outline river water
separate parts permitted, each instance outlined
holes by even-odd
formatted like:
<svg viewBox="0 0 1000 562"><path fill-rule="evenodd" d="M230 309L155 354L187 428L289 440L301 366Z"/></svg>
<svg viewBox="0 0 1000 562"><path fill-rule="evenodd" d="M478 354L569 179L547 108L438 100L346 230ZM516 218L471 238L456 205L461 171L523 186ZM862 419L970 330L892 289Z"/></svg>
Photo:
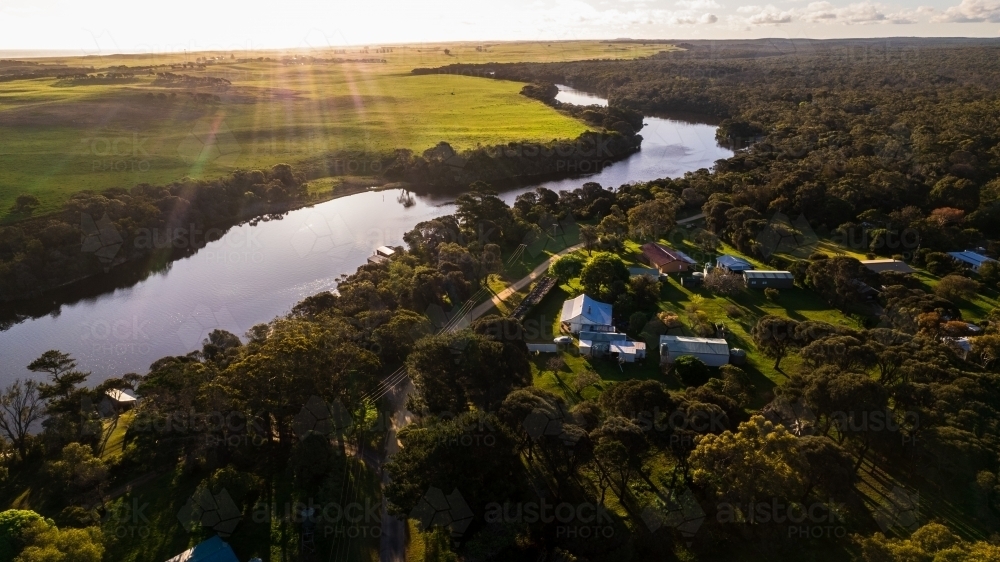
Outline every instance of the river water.
<svg viewBox="0 0 1000 562"><path fill-rule="evenodd" d="M185 354L198 348L209 332L219 327L241 336L252 326L288 312L303 297L335 288L338 275L355 271L379 245L404 245L402 235L420 222L454 212L450 199L388 191L360 193L291 212L281 219L234 227L225 237L126 288L110 289L95 297L60 304L53 314L23 321L0 333L0 389L17 378L41 378L24 367L49 348L71 353L81 369L93 372L89 384L131 372L145 374L152 362L164 356ZM590 176L538 184L557 191L577 188L587 181L595 181L608 188L631 182L681 176L687 172L711 167L716 160L732 156L732 152L715 143L715 125L651 117L646 117L641 151ZM558 100L582 105L608 102L596 96L561 86ZM528 186L500 193L504 200L512 204L517 196L538 186ZM405 197L413 204L402 204Z"/></svg>

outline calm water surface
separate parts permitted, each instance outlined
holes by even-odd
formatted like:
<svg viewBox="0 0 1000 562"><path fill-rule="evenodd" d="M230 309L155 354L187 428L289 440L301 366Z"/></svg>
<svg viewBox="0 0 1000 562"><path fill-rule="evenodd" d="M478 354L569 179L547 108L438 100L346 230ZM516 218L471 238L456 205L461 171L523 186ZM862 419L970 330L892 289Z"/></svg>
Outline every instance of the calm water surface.
<svg viewBox="0 0 1000 562"><path fill-rule="evenodd" d="M19 377L42 378L26 370L25 366L49 348L73 354L82 369L94 372L90 384L129 372L145 373L152 362L164 356L184 354L198 348L211 329L221 328L242 336L250 327L283 314L304 297L335 288L338 275L355 271L379 245L403 245L402 235L420 222L454 212L450 199L416 196L408 207L401 204L402 191L360 193L288 213L283 219L232 228L225 237L129 287L108 291L96 297L61 304L54 314L22 322L0 333L0 388ZM716 160L733 155L714 141L715 125L646 117L641 151L588 177L540 183L555 191L574 189L586 181L596 181L608 188L630 182L680 176L689 171L711 167ZM582 105L608 102L596 96L561 86L558 100ZM500 196L509 203L536 185L503 192Z"/></svg>

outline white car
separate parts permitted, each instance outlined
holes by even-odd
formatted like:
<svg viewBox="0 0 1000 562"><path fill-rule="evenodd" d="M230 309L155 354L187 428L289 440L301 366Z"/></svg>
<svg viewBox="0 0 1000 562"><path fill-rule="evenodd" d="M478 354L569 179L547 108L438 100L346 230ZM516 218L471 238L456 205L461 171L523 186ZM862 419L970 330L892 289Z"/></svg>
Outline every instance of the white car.
<svg viewBox="0 0 1000 562"><path fill-rule="evenodd" d="M573 342L573 338L569 336L561 336L554 338L553 342L557 344L569 344Z"/></svg>

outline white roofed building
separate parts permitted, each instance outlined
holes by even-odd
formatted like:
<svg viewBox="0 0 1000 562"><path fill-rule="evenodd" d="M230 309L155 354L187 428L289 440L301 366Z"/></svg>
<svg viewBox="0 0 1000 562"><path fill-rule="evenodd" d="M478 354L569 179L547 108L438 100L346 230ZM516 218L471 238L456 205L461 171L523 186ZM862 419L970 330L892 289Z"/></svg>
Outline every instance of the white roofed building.
<svg viewBox="0 0 1000 562"><path fill-rule="evenodd" d="M729 363L730 351L726 339L665 335L660 335L660 363L672 363L678 358L684 356L695 356L709 367L718 367Z"/></svg>
<svg viewBox="0 0 1000 562"><path fill-rule="evenodd" d="M571 333L578 334L582 331L603 332L615 331L612 322L612 305L599 302L584 294L564 302L561 317L561 323L564 329L568 329Z"/></svg>

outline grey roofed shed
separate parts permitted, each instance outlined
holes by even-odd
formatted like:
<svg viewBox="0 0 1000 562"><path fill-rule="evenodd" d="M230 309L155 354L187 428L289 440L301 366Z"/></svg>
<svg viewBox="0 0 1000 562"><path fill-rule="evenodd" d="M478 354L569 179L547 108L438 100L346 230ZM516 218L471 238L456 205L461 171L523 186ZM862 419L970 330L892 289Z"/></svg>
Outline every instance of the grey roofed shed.
<svg viewBox="0 0 1000 562"><path fill-rule="evenodd" d="M794 275L788 271L744 271L743 274L746 285L750 288L790 288L794 287Z"/></svg>

